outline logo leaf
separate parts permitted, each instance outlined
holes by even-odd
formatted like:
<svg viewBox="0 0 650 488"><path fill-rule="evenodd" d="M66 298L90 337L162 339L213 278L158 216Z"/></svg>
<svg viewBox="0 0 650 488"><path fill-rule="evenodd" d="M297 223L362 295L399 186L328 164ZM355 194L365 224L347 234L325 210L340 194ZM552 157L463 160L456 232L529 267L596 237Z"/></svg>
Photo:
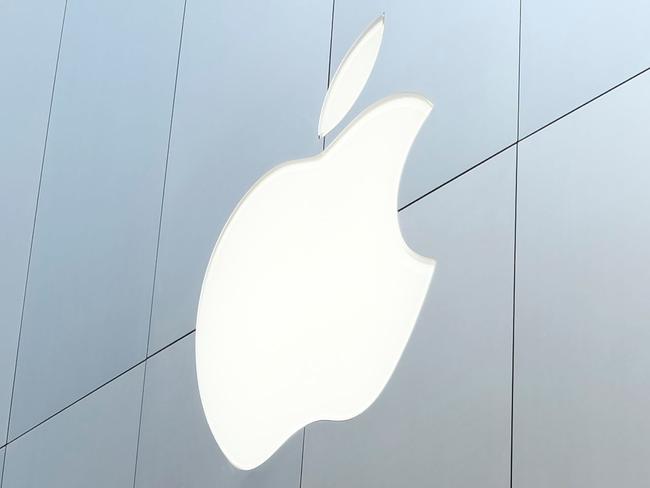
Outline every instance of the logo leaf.
<svg viewBox="0 0 650 488"><path fill-rule="evenodd" d="M333 78L325 96L319 120L318 134L321 138L337 126L349 111L361 93L367 82L375 64L383 36L384 28L384 16L382 15L373 22L369 26L348 51L341 62Z"/></svg>

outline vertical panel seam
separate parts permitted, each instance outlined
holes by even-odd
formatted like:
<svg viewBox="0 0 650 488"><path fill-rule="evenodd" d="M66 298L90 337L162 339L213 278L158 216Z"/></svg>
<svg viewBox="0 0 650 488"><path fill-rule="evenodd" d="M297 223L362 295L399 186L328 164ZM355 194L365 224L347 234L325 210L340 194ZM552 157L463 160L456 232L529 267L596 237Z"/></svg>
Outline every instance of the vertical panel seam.
<svg viewBox="0 0 650 488"><path fill-rule="evenodd" d="M170 119L163 177L157 236L154 260L154 266L152 280L152 287L148 325L147 340L146 345L142 383L142 388L136 445L134 464L133 484L133 488L135 488L136 484L140 442L144 400L147 373L147 369L151 332L152 318L154 305L156 280L161 236L168 168L172 133L177 90L184 26L187 4L187 0L184 0L181 21L174 82L170 113Z"/></svg>
<svg viewBox="0 0 650 488"><path fill-rule="evenodd" d="M511 388L510 392L511 396L510 409L510 460L509 487L513 488L514 445L514 399L515 377L515 351L516 311L516 278L517 256L517 235L518 201L518 180L519 158L520 126L521 77L522 28L522 4L523 0L519 0L518 52L517 75L517 111L516 130L515 161L514 202L513 243L513 270L512 293L512 324L511 347Z"/></svg>
<svg viewBox="0 0 650 488"><path fill-rule="evenodd" d="M5 442L5 446L9 445L8 444L16 381L18 360L21 340L29 275L30 273L35 230L37 219L47 146L52 112L54 96L59 64L68 1L65 0L61 23L58 45L51 90L45 134L43 144L43 148L37 188L32 226L25 277L16 350L8 415ZM5 447L3 454L3 461L2 470L0 473L0 488L3 486L7 452L9 447Z"/></svg>
<svg viewBox="0 0 650 488"><path fill-rule="evenodd" d="M326 90L328 90L330 85L331 79L332 58L333 38L335 7L336 0L332 0L332 4L330 24L330 38L329 43L328 64L327 79ZM302 428L302 437L301 456L299 478L299 488L302 488L304 463L305 445L306 432L307 426ZM322 150L325 151L326 136L323 136L322 143Z"/></svg>

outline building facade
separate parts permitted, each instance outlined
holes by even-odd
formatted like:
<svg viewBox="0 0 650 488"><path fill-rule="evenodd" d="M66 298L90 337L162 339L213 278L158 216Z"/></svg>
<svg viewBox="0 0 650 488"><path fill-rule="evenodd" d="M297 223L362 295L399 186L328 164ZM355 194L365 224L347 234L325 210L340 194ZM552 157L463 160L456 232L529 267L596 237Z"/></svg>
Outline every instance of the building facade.
<svg viewBox="0 0 650 488"><path fill-rule="evenodd" d="M0 6L0 436L1 487L430 487L646 487L650 478L650 298L650 48L650 3L634 0L375 1L367 0L244 2L217 0L8 0ZM203 271L222 226L242 195L266 171L281 162L316 154L339 132L317 139L318 114L331 75L357 34L384 11L387 29L374 73L347 122L370 103L393 92L418 91L433 101L435 108L412 149L402 178L398 208L404 238L411 248L438 261L436 273L423 310L400 364L379 399L362 415L346 422L317 422L296 433L270 460L254 471L237 471L222 455L207 426L198 394L194 361L194 327Z"/></svg>

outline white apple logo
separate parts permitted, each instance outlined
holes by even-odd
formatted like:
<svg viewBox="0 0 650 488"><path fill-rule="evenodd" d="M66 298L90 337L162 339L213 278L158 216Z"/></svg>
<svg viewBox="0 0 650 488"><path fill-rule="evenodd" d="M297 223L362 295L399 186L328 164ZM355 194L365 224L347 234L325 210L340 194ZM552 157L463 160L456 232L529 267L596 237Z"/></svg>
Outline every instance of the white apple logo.
<svg viewBox="0 0 650 488"><path fill-rule="evenodd" d="M224 455L239 469L252 469L263 463L296 431L316 420L347 420L361 413L373 403L391 377L414 327L434 271L435 261L415 254L402 240L396 208L400 176L410 147L433 106L426 98L411 94L397 94L377 102L360 114L320 155L276 166L252 187L232 213L215 246L204 277L196 324L196 366L201 399L209 426ZM344 117L364 87L374 65L383 34L384 16L372 23L345 56L326 95L319 125L319 135L325 135Z"/></svg>

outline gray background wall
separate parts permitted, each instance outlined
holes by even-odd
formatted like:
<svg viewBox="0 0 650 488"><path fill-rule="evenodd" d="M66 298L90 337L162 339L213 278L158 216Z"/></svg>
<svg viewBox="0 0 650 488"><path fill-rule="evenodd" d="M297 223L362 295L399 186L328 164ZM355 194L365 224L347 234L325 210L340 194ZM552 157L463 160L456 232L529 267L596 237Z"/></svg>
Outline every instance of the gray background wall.
<svg viewBox="0 0 650 488"><path fill-rule="evenodd" d="M363 0L256 2L184 0L4 0L0 5L0 444L1 487L331 487L335 486L574 487L647 486L650 479L650 300L650 191L650 3L639 0L388 1ZM317 119L330 74L362 28L383 11L387 14L386 34L375 71L348 121L370 102L395 91L419 91L433 100L436 107L414 146L403 176L399 206L402 231L411 248L438 259L437 273L412 339L388 387L369 411L347 422L318 422L297 433L261 469L239 472L227 463L210 434L200 406L194 368L194 317L203 270L222 225L243 193L262 173L280 162L318 153Z"/></svg>

